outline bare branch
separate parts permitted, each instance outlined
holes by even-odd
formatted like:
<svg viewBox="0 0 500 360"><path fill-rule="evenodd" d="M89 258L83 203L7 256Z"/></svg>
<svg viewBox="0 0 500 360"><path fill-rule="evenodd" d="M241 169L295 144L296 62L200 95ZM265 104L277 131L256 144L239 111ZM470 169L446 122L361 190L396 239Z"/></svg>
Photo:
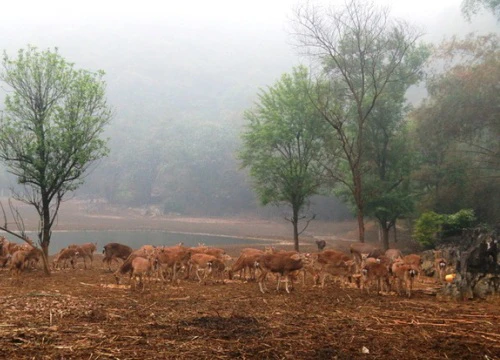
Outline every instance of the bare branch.
<svg viewBox="0 0 500 360"><path fill-rule="evenodd" d="M307 220L307 221L304 227L298 234L299 235L301 235L307 228L312 220L314 220L316 216L316 214L313 214L311 218Z"/></svg>

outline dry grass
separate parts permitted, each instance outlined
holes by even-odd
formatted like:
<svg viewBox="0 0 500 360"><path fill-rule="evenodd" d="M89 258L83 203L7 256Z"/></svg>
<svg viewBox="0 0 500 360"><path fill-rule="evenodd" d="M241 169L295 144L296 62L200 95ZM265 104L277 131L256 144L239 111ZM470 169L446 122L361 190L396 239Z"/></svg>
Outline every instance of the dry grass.
<svg viewBox="0 0 500 360"><path fill-rule="evenodd" d="M442 359L500 359L500 300L496 299L480 302L440 302L418 289L411 300L391 294L383 295L368 295L355 288L342 289L332 282L324 289L297 284L291 295L273 290L262 296L256 283L235 280L225 283L201 285L194 281L183 281L176 285L155 283L143 292L130 290L127 286L114 286L112 274L102 269L56 271L51 277L41 276L40 271L24 273L19 281L12 280L6 271L0 278L0 345L3 357L11 359L184 359L205 358L228 359L345 359L368 358L362 351L364 346L369 352L369 358ZM430 283L419 288L429 288Z"/></svg>

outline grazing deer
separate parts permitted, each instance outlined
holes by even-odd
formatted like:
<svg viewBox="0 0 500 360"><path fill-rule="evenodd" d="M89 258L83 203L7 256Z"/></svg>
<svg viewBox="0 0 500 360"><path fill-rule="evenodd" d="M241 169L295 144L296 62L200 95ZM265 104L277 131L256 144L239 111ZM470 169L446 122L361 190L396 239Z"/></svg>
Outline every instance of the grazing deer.
<svg viewBox="0 0 500 360"><path fill-rule="evenodd" d="M262 254L254 265L262 271L257 278L260 290L263 294L265 291L265 286L264 282L269 272L277 273L281 276L278 280L277 291L279 291L281 279L281 277L285 277L285 288L288 294L290 292L288 284L290 277L290 273L302 269L303 265L301 257L297 252L280 252L272 254Z"/></svg>
<svg viewBox="0 0 500 360"><path fill-rule="evenodd" d="M119 243L109 243L104 246L103 253L104 254L103 263L108 263L108 268L111 272L111 263L113 260L122 259L124 262L134 250L130 247Z"/></svg>
<svg viewBox="0 0 500 360"><path fill-rule="evenodd" d="M29 263L32 259L40 257L40 250L34 247L30 247L32 248L28 250L18 250L12 255L10 267L10 270L17 278L25 268L27 263Z"/></svg>
<svg viewBox="0 0 500 360"><path fill-rule="evenodd" d="M78 257L82 258L84 263L84 268L87 269L86 262L87 257L90 261L90 268L92 268L93 260L93 254L96 250L96 244L92 243L85 243L81 245L75 244L70 245L66 248L71 248L76 249L78 253Z"/></svg>
<svg viewBox="0 0 500 360"><path fill-rule="evenodd" d="M164 274L164 270L171 272L171 280L174 281L176 280L178 270L183 268L188 269L189 267L189 261L192 254L191 249L187 248L182 245L177 245L170 247L161 247L157 248L154 255L158 263L158 273L160 278L164 281L166 281L166 278ZM189 275L189 273L186 273L186 279Z"/></svg>
<svg viewBox="0 0 500 360"><path fill-rule="evenodd" d="M79 254L79 247L74 247L70 248L65 248L60 251L55 257L53 261L53 266L54 270L59 268L61 261L62 263L62 268L65 269L68 261L69 261L73 269L75 269L75 265L77 257Z"/></svg>
<svg viewBox="0 0 500 360"><path fill-rule="evenodd" d="M256 249L248 248L244 248L241 252L240 256L232 266L230 271L231 277L233 273L239 272L239 278L244 280L248 280L246 274L248 269L249 275L249 280L255 280L255 267L254 265L260 256L264 254L264 251Z"/></svg>
<svg viewBox="0 0 500 360"><path fill-rule="evenodd" d="M154 261L152 257L146 258L148 259L138 256L132 260L131 265L131 289L137 289L137 281L142 287L142 293L145 288L145 284L142 279L148 277L150 278L153 272L154 268Z"/></svg>

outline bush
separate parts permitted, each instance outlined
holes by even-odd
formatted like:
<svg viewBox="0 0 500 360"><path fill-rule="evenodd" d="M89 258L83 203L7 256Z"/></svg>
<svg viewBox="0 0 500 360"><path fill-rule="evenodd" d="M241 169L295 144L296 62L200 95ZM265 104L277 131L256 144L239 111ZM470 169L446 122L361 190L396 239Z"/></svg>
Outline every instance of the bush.
<svg viewBox="0 0 500 360"><path fill-rule="evenodd" d="M416 221L413 236L420 244L426 248L431 248L435 247L435 242L439 239L439 235L442 226L445 220L445 216L436 213L432 211L430 211L422 214Z"/></svg>
<svg viewBox="0 0 500 360"><path fill-rule="evenodd" d="M471 209L463 209L456 213L446 216L445 221L443 225L443 236L450 236L457 235L461 234L463 229L473 227L477 224L477 220L474 211Z"/></svg>
<svg viewBox="0 0 500 360"><path fill-rule="evenodd" d="M473 209L463 209L456 213L449 215L438 214L432 211L423 213L417 221L416 220L413 236L420 244L426 248L434 248L439 241L444 237L460 235L464 229L473 227L478 224Z"/></svg>

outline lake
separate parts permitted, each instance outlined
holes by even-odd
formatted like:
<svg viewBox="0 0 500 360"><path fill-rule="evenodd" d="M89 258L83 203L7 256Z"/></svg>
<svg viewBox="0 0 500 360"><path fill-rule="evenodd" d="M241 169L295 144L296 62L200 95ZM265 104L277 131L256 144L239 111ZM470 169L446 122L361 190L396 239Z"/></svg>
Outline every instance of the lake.
<svg viewBox="0 0 500 360"><path fill-rule="evenodd" d="M186 246L197 246L200 242L208 246L220 246L238 244L255 244L260 240L239 238L206 234L181 233L177 232L161 231L137 230L139 231L54 231L51 238L49 253L54 254L63 248L71 244L81 244L89 242L97 243L97 252L102 252L103 246L111 242L117 242L131 247L136 249L145 244L160 246L158 245L172 246L181 242ZM27 235L37 242L37 236L33 233L27 232ZM10 241L19 242L21 241L12 237L13 236L5 235Z"/></svg>

